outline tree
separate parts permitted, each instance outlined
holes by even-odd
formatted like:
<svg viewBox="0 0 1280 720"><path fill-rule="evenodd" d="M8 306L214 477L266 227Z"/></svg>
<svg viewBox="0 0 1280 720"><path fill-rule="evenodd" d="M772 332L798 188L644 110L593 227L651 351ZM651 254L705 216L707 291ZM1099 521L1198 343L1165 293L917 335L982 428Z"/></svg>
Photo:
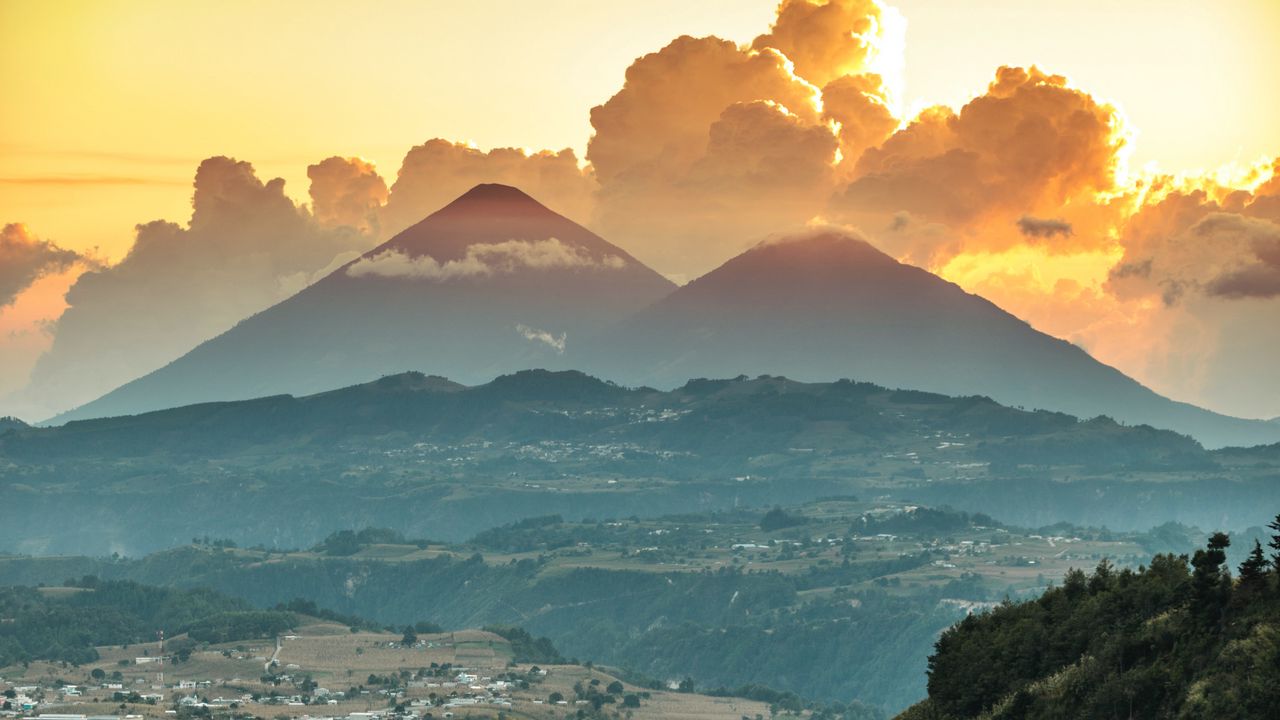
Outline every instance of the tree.
<svg viewBox="0 0 1280 720"><path fill-rule="evenodd" d="M682 680L681 680L678 686L678 691L684 693L693 693L695 688L694 680L691 677L687 676Z"/></svg>
<svg viewBox="0 0 1280 720"><path fill-rule="evenodd" d="M779 506L776 506L761 517L759 525L763 531L768 532L804 524L805 520L803 517L792 516L787 513Z"/></svg>
<svg viewBox="0 0 1280 720"><path fill-rule="evenodd" d="M565 699L563 694L557 691L551 693L548 697L548 702L551 704L556 704L563 701Z"/></svg>
<svg viewBox="0 0 1280 720"><path fill-rule="evenodd" d="M97 681L103 680L106 676L106 672L101 668L94 668L90 674L93 679Z"/></svg>
<svg viewBox="0 0 1280 720"><path fill-rule="evenodd" d="M622 707L627 708L636 708L640 707L640 696L637 694L631 693L633 694L628 694L623 697Z"/></svg>
<svg viewBox="0 0 1280 720"><path fill-rule="evenodd" d="M1242 588L1252 590L1262 586L1265 581L1269 563L1263 552L1260 542L1255 539L1254 547L1247 558L1239 567L1240 584Z"/></svg>
<svg viewBox="0 0 1280 720"><path fill-rule="evenodd" d="M402 646L407 647L413 647L417 641L417 634L413 626L405 626L401 642Z"/></svg>
<svg viewBox="0 0 1280 720"><path fill-rule="evenodd" d="M1194 569L1192 579L1192 604L1194 611L1208 623L1218 624L1222 619L1222 611L1229 597L1231 588L1229 573L1224 571L1222 566L1226 563L1226 550L1230 544L1229 536L1221 532L1215 532L1209 538L1206 549L1196 551L1191 562Z"/></svg>
<svg viewBox="0 0 1280 720"><path fill-rule="evenodd" d="M618 695L623 693L624 687L620 681L615 680L607 686L606 691L610 694Z"/></svg>
<svg viewBox="0 0 1280 720"><path fill-rule="evenodd" d="M1274 520L1268 524L1268 528L1272 530L1273 534L1268 544L1273 551L1272 556L1272 563L1276 570L1280 572L1280 514L1277 514Z"/></svg>

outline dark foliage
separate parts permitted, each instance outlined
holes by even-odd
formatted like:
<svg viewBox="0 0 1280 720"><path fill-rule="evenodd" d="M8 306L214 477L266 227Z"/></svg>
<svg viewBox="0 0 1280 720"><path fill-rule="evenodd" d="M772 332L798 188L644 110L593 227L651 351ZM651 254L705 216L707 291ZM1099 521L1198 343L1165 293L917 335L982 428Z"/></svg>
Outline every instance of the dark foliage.
<svg viewBox="0 0 1280 720"><path fill-rule="evenodd" d="M562 664L566 662L548 637L534 637L527 631L519 627L500 625L493 625L482 628L509 641L512 647L515 662L525 663Z"/></svg>
<svg viewBox="0 0 1280 720"><path fill-rule="evenodd" d="M978 718L1152 718L1271 718L1280 701L1280 578L1257 544L1241 566L1239 580L1233 580L1226 564L1227 535L1216 533L1191 557L1158 554L1147 568L1117 571L1104 561L1091 575L1072 570L1061 587L1051 589L1037 600L1001 606L990 613L968 617L942 635L929 662L928 699L901 715L907 720Z"/></svg>
<svg viewBox="0 0 1280 720"><path fill-rule="evenodd" d="M293 615L285 612L255 612L247 603L207 590L179 590L151 587L128 581L101 581L94 577L84 577L69 588L55 591L25 587L0 587L0 616L7 620L0 624L0 666L38 659L83 663L98 659L95 647L153 641L160 630L171 636L186 632L219 642L268 635L292 622Z"/></svg>

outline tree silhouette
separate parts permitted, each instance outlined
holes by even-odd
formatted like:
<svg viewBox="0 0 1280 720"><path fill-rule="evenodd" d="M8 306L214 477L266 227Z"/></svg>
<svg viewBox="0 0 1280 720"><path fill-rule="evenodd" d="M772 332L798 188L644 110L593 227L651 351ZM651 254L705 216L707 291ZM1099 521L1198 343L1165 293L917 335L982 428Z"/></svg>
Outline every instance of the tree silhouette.
<svg viewBox="0 0 1280 720"><path fill-rule="evenodd" d="M1241 590L1248 594L1265 587L1267 579L1267 574L1270 564L1263 552L1260 542L1255 539L1254 546L1249 555L1239 566L1239 580Z"/></svg>
<svg viewBox="0 0 1280 720"><path fill-rule="evenodd" d="M1272 554L1272 563L1276 570L1280 572L1280 514L1277 514L1274 520L1268 524L1268 528L1272 530L1273 534L1268 545L1274 552Z"/></svg>
<svg viewBox="0 0 1280 720"><path fill-rule="evenodd" d="M1209 624L1219 623L1222 618L1222 610L1230 594L1231 589L1229 572L1223 569L1226 559L1226 550L1230 544L1229 536L1221 532L1214 532L1209 538L1206 549L1196 551L1191 561L1193 567L1192 586L1192 607L1194 612Z"/></svg>

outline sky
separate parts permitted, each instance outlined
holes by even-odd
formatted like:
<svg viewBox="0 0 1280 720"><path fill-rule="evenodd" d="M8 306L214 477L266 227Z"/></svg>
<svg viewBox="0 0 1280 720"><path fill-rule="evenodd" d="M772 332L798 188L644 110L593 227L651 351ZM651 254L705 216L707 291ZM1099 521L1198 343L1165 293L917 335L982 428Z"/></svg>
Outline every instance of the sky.
<svg viewBox="0 0 1280 720"><path fill-rule="evenodd" d="M782 17L774 0L437 2L91 2L6 0L0 6L0 224L6 227L0 254L0 285L0 396L88 371L100 337L89 332L156 305L142 290L191 292L173 308L202 312L210 319L148 357L112 349L122 373L141 372L293 290L330 264L324 255L355 252L451 198L450 168L469 179L522 177L552 204L680 282L707 271L770 231L814 220L850 225L896 256L932 269L1175 398L1254 418L1280 415L1270 364L1280 341L1265 325L1277 316L1268 262L1273 220L1266 188L1280 114L1280 4L1267 0L1182 1L994 0L968 2L839 0L823 15L824 0L796 1L786 27L759 41ZM326 232L278 247L242 247L224 272L160 281L166 247L225 242L220 228L240 228L236 218L194 222L192 204L195 169L215 155L253 164L212 166L204 175L207 198L224 192L272 217L254 226L263 243L294 224L281 202L305 203ZM1026 141L1054 151L1006 156L1017 132L1007 118L1033 116L1051 130ZM959 198L918 181L922 172L982 189L984 196ZM1208 246L1218 247L1213 276L1194 274ZM996 84L1002 65L1043 70ZM11 407L39 413L38 386ZM485 155L492 148L525 148L530 158ZM911 123L940 104L955 116ZM948 149L976 160L964 168L944 161ZM730 41L669 45L681 35ZM765 143L786 151L785 157L757 157ZM1056 170L1036 173L1025 157ZM666 226L644 215L659 207ZM344 162L308 169L334 155ZM99 385L120 379L104 370Z"/></svg>
<svg viewBox="0 0 1280 720"><path fill-rule="evenodd" d="M587 111L612 96L631 61L682 34L748 42L772 21L774 0L466 2L221 2L9 0L0 4L0 84L10 102L0 117L0 216L25 223L66 247L120 257L129 248L135 223L156 219L183 220L188 213L192 172L202 158L221 154L252 162L263 176L285 178L288 193L305 201L306 165L333 154L361 156L393 174L407 149L435 136L473 142L481 147L574 148L581 158L592 131ZM906 21L902 106L911 109L939 103L956 106L982 90L997 66L1038 64L1121 106L1139 132L1133 160L1176 172L1212 169L1229 162L1249 163L1274 153L1280 93L1261 90L1280 87L1280 4L1266 0L1226 0L1216 3L1169 0L1076 0L951 2L900 0L894 3Z"/></svg>

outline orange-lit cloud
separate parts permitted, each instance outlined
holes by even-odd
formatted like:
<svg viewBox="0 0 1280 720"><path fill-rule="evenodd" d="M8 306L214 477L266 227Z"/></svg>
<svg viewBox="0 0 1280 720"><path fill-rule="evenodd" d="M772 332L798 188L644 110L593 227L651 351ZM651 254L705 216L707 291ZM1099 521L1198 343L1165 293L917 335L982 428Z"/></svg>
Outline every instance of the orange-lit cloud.
<svg viewBox="0 0 1280 720"><path fill-rule="evenodd" d="M387 200L389 192L385 182L372 164L356 158L343 158L335 156L309 166L306 172L311 182L309 191L312 213L321 224L328 226L347 226L366 232L376 232L378 223L378 211Z"/></svg>
<svg viewBox="0 0 1280 720"><path fill-rule="evenodd" d="M1226 299L1280 297L1280 212L1280 184L1276 175L1251 192L1226 188L1175 189L1142 207L1125 225L1120 239L1126 254L1111 272L1111 286L1119 296L1159 295L1167 305L1175 304L1190 292Z"/></svg>
<svg viewBox="0 0 1280 720"><path fill-rule="evenodd" d="M49 327L65 307L62 297L76 274L87 268L97 266L97 261L38 238L24 225L13 223L0 228L0 358L0 396L24 385L36 359L48 346L51 337Z"/></svg>
<svg viewBox="0 0 1280 720"><path fill-rule="evenodd" d="M66 294L67 309L56 321L52 346L35 365L29 390L10 402L35 419L90 399L171 360L250 315L298 291L340 255L366 249L372 240L349 228L325 229L283 193L283 180L260 181L250 164L218 156L202 162L195 176L192 217L186 227L160 220L138 226L133 248L120 263L83 273Z"/></svg>
<svg viewBox="0 0 1280 720"><path fill-rule="evenodd" d="M819 87L845 76L866 73L879 45L883 8L876 0L783 0L778 9L777 17L769 33L757 37L752 46L755 50L774 49L782 53L793 63L797 74Z"/></svg>
<svg viewBox="0 0 1280 720"><path fill-rule="evenodd" d="M37 280L45 276L62 272L84 259L80 254L60 247L48 241L38 239L22 224L11 223L0 229L0 310L13 303L17 296Z"/></svg>
<svg viewBox="0 0 1280 720"><path fill-rule="evenodd" d="M623 88L590 114L594 132L586 154L600 187L593 221L596 228L666 274L687 279L705 272L768 235L807 224L823 212L832 190L866 148L881 143L899 124L891 112L884 82L871 68L883 49L882 5L872 0L787 0L781 4L773 26L746 48L716 37L680 37L658 51L638 58L627 71Z"/></svg>
<svg viewBox="0 0 1280 720"><path fill-rule="evenodd" d="M1068 85L1064 78L1032 69L1002 67L984 95L974 98L956 113L946 108L930 108L879 146L867 150L856 162L854 179L834 196L830 211L835 218L872 228L891 226L898 213L905 213L917 223L943 225L952 231L945 234L904 232L883 238L887 246L922 263L935 264L965 249L997 249L1021 244L1028 235L1060 249L1090 248L1106 241L1096 224L1096 194L1114 190L1121 149L1125 141L1115 109ZM1023 218L1050 218L1074 228L1072 233L1028 233Z"/></svg>
<svg viewBox="0 0 1280 720"><path fill-rule="evenodd" d="M572 150L528 152L512 148L498 148L485 152L465 144L433 139L408 151L390 191L389 199L381 212L382 236L388 237L410 226L480 183L499 183L518 187L539 201L578 222L585 222L590 215L592 180L579 166L577 158Z"/></svg>
<svg viewBox="0 0 1280 720"><path fill-rule="evenodd" d="M819 211L828 192L839 139L821 116L820 89L795 75L787 58L773 48L744 49L721 39L680 37L658 52L640 58L628 69L624 88L590 114L594 131L587 154L600 186L594 226L664 273L689 277L707 270L771 232L802 223Z"/></svg>
<svg viewBox="0 0 1280 720"><path fill-rule="evenodd" d="M886 90L879 75L869 73L838 77L825 85L822 92L824 117L838 128L841 155L840 170L843 176L851 175L858 160L868 148L879 145L897 129L898 120L890 110L886 96Z"/></svg>

